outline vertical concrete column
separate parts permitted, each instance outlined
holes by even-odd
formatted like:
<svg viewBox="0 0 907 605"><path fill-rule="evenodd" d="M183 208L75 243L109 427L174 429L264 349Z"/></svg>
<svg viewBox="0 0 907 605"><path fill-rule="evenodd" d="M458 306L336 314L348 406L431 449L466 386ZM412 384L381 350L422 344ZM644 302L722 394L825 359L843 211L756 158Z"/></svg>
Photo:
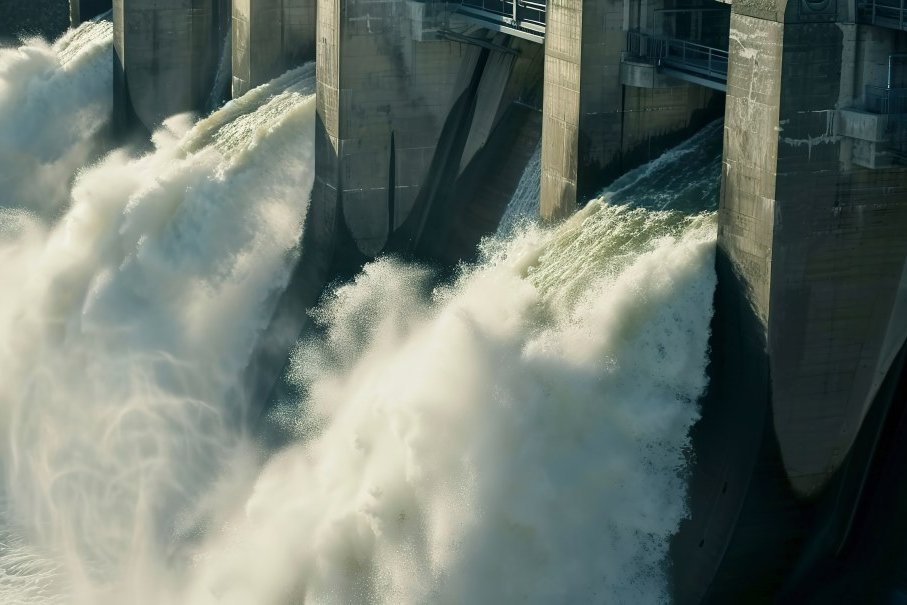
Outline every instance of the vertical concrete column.
<svg viewBox="0 0 907 605"><path fill-rule="evenodd" d="M855 49L858 29L837 24L839 7L802 0L788 4L785 12L755 12L749 5L733 6L724 167L718 243L748 287L751 301L765 325L770 359L772 414L785 468L793 488L802 495L815 494L837 470L849 450L888 367L905 338L902 317L907 310L898 299L907 251L907 171L900 167L865 169L847 162L843 137L835 131L838 110L859 102L863 91L854 89Z"/></svg>
<svg viewBox="0 0 907 605"><path fill-rule="evenodd" d="M233 79L232 90L234 98L240 96L249 90L270 80L289 69L315 58L316 0L232 0L233 39L232 46Z"/></svg>
<svg viewBox="0 0 907 605"><path fill-rule="evenodd" d="M121 129L141 125L150 130L156 128L168 116L187 111L203 111L207 109L216 77L229 17L223 0L113 0L115 64L115 116Z"/></svg>
<svg viewBox="0 0 907 605"><path fill-rule="evenodd" d="M319 0L317 10L317 101L316 176L313 197L314 210L335 221L352 252L367 257L380 253L393 232L409 220L418 197L442 168L447 147L438 142L453 137L459 126L457 108L464 105L464 95L471 83L483 50L475 46L439 39L421 41L412 33L423 26L415 20L423 13L414 9L415 3L402 0Z"/></svg>
<svg viewBox="0 0 907 605"><path fill-rule="evenodd" d="M774 600L799 556L800 571L843 545L860 492L846 486L861 483L872 462L872 448L854 445L874 442L884 421L891 394L881 388L907 335L907 170L901 167L863 168L852 161L852 143L839 123L852 111L866 124L885 118L865 111L863 88L874 77L871 62L886 54L873 28L855 24L850 3L792 0L762 3L734 2L731 19L722 180L718 233L718 287L713 335L713 398L703 404L703 419L694 433L697 460L691 485L691 517L675 540L674 569L677 603L732 602L742 599Z"/></svg>
<svg viewBox="0 0 907 605"><path fill-rule="evenodd" d="M633 20L639 25L652 6L641 7L636 0L553 0L548 4L545 46L541 206L542 218L553 220L567 216L581 203L595 195L603 185L630 169L655 157L718 115L721 96L704 87L684 84L666 77L662 88L622 86L621 62L626 43L626 30Z"/></svg>
<svg viewBox="0 0 907 605"><path fill-rule="evenodd" d="M69 4L70 8L70 22L72 27L75 27L82 23L91 19L107 11L111 10L112 6L112 0L70 0Z"/></svg>
<svg viewBox="0 0 907 605"><path fill-rule="evenodd" d="M544 219L557 219L570 214L575 208L578 200L588 195L597 174L614 161L620 151L621 132L622 88L619 83L620 55L625 45L623 2L619 0L552 0L548 3L545 46L541 192L541 212Z"/></svg>

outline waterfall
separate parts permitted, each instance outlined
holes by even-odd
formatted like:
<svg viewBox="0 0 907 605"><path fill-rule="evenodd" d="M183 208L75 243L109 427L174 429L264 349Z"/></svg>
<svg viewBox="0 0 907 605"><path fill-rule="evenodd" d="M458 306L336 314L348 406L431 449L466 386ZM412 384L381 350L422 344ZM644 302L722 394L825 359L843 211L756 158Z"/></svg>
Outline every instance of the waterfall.
<svg viewBox="0 0 907 605"><path fill-rule="evenodd" d="M232 31L228 30L222 43L220 56L218 62L218 66L207 103L207 109L210 111L216 110L222 103L223 99L229 97L230 89L230 82L232 71Z"/></svg>
<svg viewBox="0 0 907 605"><path fill-rule="evenodd" d="M0 552L0 601L13 602L56 585L69 603L134 603L133 592L146 594L148 603L167 602L172 584L158 580L173 577L188 563L189 548L199 530L214 521L226 498L214 498L222 471L255 453L237 420L244 405L239 379L295 262L313 176L314 106L314 67L310 65L287 74L193 125L188 116L174 116L153 136L154 151L139 157L117 149L93 165L82 167L55 216L35 212L39 202L25 186L0 209L0 407L4 524L18 547ZM57 87L47 87L45 76L31 93L38 108L77 93L85 78L61 76L79 60L58 64L49 79L62 79ZM56 124L25 123L32 131L35 158L69 157L80 142L52 137ZM22 560L35 561L34 574L23 573ZM17 129L3 118L3 133ZM38 49L50 64L51 48Z"/></svg>
<svg viewBox="0 0 907 605"><path fill-rule="evenodd" d="M443 282L431 269L386 257L370 263L350 282L333 286L311 313L318 327L295 346L289 378L300 396L271 410L269 420L291 436L289 445L274 451L243 423L242 373L296 261L314 177L315 77L313 65L293 70L194 123L185 115L168 118L143 156L126 148L100 153L97 141L109 114L110 30L104 22L84 25L54 45L39 43L0 53L0 182L6 183L0 211L0 602L92 605L356 603L405 604L486 603L653 603L669 601L668 543L686 513L686 451L703 390L714 285L715 220L707 194L698 206L663 204L712 179L712 164L692 172L675 159L698 157L675 149L661 165L688 175L669 178L656 166L612 192L554 228L523 220L538 210L538 152L530 163L499 234L484 243L482 260Z"/></svg>
<svg viewBox="0 0 907 605"><path fill-rule="evenodd" d="M505 238L511 235L518 226L536 220L539 215L540 183L541 173L541 140L538 144L526 166L510 202L507 207L498 227L497 234L499 238Z"/></svg>
<svg viewBox="0 0 907 605"><path fill-rule="evenodd" d="M703 389L712 295L715 227L711 214L693 216L595 203L554 231L531 229L503 243L487 261L464 272L453 284L436 288L428 270L385 259L368 265L354 282L335 291L315 313L325 335L302 343L294 356L294 377L304 395L296 410L280 410L284 422L297 432L297 443L273 458L262 470L243 509L207 547L188 603L214 603L659 603L670 599L665 561L669 539L685 514L684 452Z"/></svg>
<svg viewBox="0 0 907 605"><path fill-rule="evenodd" d="M67 201L72 180L79 169L97 157L105 149L101 134L108 122L112 106L112 23L102 20L89 22L69 32L53 45L34 38L19 48L0 48L0 168L0 207L27 206L30 212L51 213Z"/></svg>
<svg viewBox="0 0 907 605"><path fill-rule="evenodd" d="M605 188L601 195L613 203L624 203L658 210L671 209L693 212L706 209L712 210L717 209L721 169L723 120L716 120L703 128L690 138L652 161L626 173Z"/></svg>

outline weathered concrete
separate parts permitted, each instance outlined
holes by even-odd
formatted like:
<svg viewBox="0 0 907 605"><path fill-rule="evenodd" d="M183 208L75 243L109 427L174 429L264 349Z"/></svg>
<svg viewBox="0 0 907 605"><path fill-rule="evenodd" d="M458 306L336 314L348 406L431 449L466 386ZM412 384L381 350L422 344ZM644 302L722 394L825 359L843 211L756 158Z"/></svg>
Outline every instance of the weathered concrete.
<svg viewBox="0 0 907 605"><path fill-rule="evenodd" d="M867 110L866 86L884 84L889 54L907 50L907 34L854 24L853 6L843 0L736 0L732 15L717 269L719 276L712 344L711 387L694 433L695 465L691 483L691 517L673 544L678 603L768 600L778 593L803 595L809 580L851 540L851 528L892 413L892 397L901 383L907 319L907 175L892 148L891 118ZM308 57L315 40L317 63L316 179L306 227L304 259L274 328L290 336L325 280L387 250L453 262L473 251L475 240L495 223L541 130L543 217L555 220L568 214L609 179L653 157L709 119L725 95L668 79L651 67L622 59L628 29L652 30L659 1L553 0L549 5L545 47L480 28L450 30L443 4L398 0L318 0L317 11L305 0L172 0L114 0L117 106L120 117L153 128L171 113L206 108L232 7L232 90L238 95ZM265 393L275 377L263 374L250 389ZM264 367L277 367L271 351L263 352Z"/></svg>
<svg viewBox="0 0 907 605"><path fill-rule="evenodd" d="M714 114L716 93L698 86L680 86L665 82L665 88L654 88L659 82L652 77L650 86L639 88L621 85L633 76L621 64L621 56L626 47L626 30L652 22L655 3L647 4L646 10L630 11L630 3L619 0L557 0L548 3L545 50L544 118L543 125L541 211L544 218L551 220L567 216L581 203L594 196L603 185L633 167L656 156L705 123Z"/></svg>
<svg viewBox="0 0 907 605"><path fill-rule="evenodd" d="M512 198L527 165L540 144L541 134L541 111L515 102L507 110L484 147L473 159L457 180L444 212L440 212L430 235L423 238L421 249L425 255L453 266L462 261L470 262L475 260L479 254L478 246L482 237L495 232Z"/></svg>
<svg viewBox="0 0 907 605"><path fill-rule="evenodd" d="M232 0L232 94L234 98L240 96L249 90L270 80L293 67L315 58L316 0Z"/></svg>
<svg viewBox="0 0 907 605"><path fill-rule="evenodd" d="M847 452L891 359L907 333L896 334L890 352L881 347L894 313L902 312L894 304L907 252L907 240L901 236L907 224L907 173L902 169L871 171L842 162L841 138L833 133L838 102L860 97L844 70L848 49L847 30L833 23L778 23L734 15L735 43L746 49L760 49L751 56L739 51L732 69L727 108L724 193L720 221L720 242L752 288L754 303L765 323L772 357L773 403L781 451L793 486L803 494L815 493L835 470ZM766 48L766 39L778 41ZM764 74L764 87L757 84Z"/></svg>
<svg viewBox="0 0 907 605"><path fill-rule="evenodd" d="M879 71L869 66L897 48L896 36L851 23L847 3L812 4L804 0L778 5L768 2L735 2L733 6L725 129L724 167L719 222L719 290L716 335L737 333L733 339L716 341L726 353L737 342L748 351L726 372L739 378L737 399L706 401L703 414L727 417L720 423L707 422L699 429L691 508L693 516L675 542L675 572L679 603L696 603L706 594L711 602L772 599L797 561L802 570L836 553L849 538L849 520L861 499L860 489L872 463L877 434L883 429L892 394L880 388L899 369L891 367L907 336L907 299L904 295L907 242L907 169L894 167L870 170L856 163L850 134L871 137L874 126L858 119L865 83L878 83ZM804 549L808 536L821 531L825 537ZM750 417L751 427L742 427L729 417ZM760 433L758 441L734 438Z"/></svg>
<svg viewBox="0 0 907 605"><path fill-rule="evenodd" d="M661 88L661 89L685 86L683 82L663 73L655 64L641 61L637 62L624 59L620 65L620 84L627 86L638 88Z"/></svg>
<svg viewBox="0 0 907 605"><path fill-rule="evenodd" d="M149 130L156 128L166 118L177 113L207 110L212 103L212 90L223 50L223 43L229 27L229 0L113 0L115 65L115 118L120 129L126 129L140 125Z"/></svg>
<svg viewBox="0 0 907 605"><path fill-rule="evenodd" d="M70 21L72 28L99 15L112 9L112 0L69 0L70 12Z"/></svg>
<svg viewBox="0 0 907 605"><path fill-rule="evenodd" d="M316 139L316 179L314 203L337 207L346 227L362 254L375 255L384 247L391 232L406 218L426 175L445 120L453 103L466 87L480 53L478 49L447 41L416 42L411 39L405 1L393 0L378 2L349 1L342 13L339 1L320 0L318 7L317 99L318 135Z"/></svg>
<svg viewBox="0 0 907 605"><path fill-rule="evenodd" d="M531 87L523 74L532 61L520 61L526 43L482 30L466 32L462 42L424 34L430 17L422 6L402 0L367 1L354 0L343 5L332 0L320 0L317 11L318 29L317 65L318 77L315 204L336 208L341 236L353 242L351 253L372 257L389 246L401 251L412 251L431 219L432 209L473 156L481 149L505 107Z"/></svg>

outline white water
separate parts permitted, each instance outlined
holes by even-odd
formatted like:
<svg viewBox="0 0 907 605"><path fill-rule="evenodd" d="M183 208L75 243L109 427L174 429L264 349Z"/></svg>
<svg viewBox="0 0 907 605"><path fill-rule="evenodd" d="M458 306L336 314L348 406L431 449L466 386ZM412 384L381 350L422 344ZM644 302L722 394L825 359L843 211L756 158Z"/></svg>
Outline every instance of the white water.
<svg viewBox="0 0 907 605"><path fill-rule="evenodd" d="M101 151L100 133L108 121L112 106L112 24L108 21L90 22L68 33L52 46L36 38L18 48L0 48L0 183L0 206L20 206L45 215L67 201L71 182L77 170Z"/></svg>
<svg viewBox="0 0 907 605"><path fill-rule="evenodd" d="M601 194L613 203L627 203L656 210L670 209L688 211L696 211L717 209L719 190L723 139L723 120L715 120L687 140L648 163L633 169L611 183Z"/></svg>
<svg viewBox="0 0 907 605"><path fill-rule="evenodd" d="M653 160L628 172L605 187L598 197L614 204L626 204L656 210L677 210L692 212L716 209L720 179L723 121L717 119L684 142ZM510 202L499 224L496 237L506 238L527 225L535 223L539 216L541 165L541 142L527 164Z"/></svg>
<svg viewBox="0 0 907 605"><path fill-rule="evenodd" d="M463 270L455 283L437 288L429 270L387 259L369 264L354 282L335 290L315 313L324 333L299 344L291 375L303 394L297 406L273 411L296 438L281 452L261 451L237 420L245 402L238 381L274 298L289 278L312 180L314 116L313 69L308 66L261 87L192 127L186 117L171 119L155 137L156 151L136 159L119 150L81 171L56 220L36 213L30 195L13 198L0 213L0 437L4 502L0 558L0 603L153 604L428 603L659 603L668 600L667 545L685 513L685 450L702 392L714 277L714 218L594 203L552 231L528 225L486 243L482 263ZM0 130L16 128L0 113Z"/></svg>
<svg viewBox="0 0 907 605"><path fill-rule="evenodd" d="M295 356L296 377L308 394L295 418L301 442L276 456L264 469L244 510L206 550L191 603L660 603L669 600L665 557L669 540L685 513L684 451L703 387L713 282L713 219L591 204L582 214L553 232L532 230L498 246L486 263L464 273L455 285L428 293L430 279L424 270L388 260L370 264L354 283L338 290L317 314L328 330L325 339L304 344Z"/></svg>
<svg viewBox="0 0 907 605"><path fill-rule="evenodd" d="M513 235L523 224L533 222L539 215L540 186L541 172L541 140L538 144L526 166L515 191L501 219L496 234L498 238L507 238Z"/></svg>
<svg viewBox="0 0 907 605"><path fill-rule="evenodd" d="M222 100L225 96L229 96L231 82L232 40L232 31L228 31L224 39L222 46L217 69L207 103L207 107L210 112L220 107Z"/></svg>
<svg viewBox="0 0 907 605"><path fill-rule="evenodd" d="M175 117L155 137L155 151L139 158L119 150L80 172L56 220L36 211L43 204L29 185L35 174L1 169L14 194L0 211L0 424L7 530L19 546L0 554L0 602L12 603L53 589L69 603L161 603L178 583L175 570L185 566L189 545L217 514L216 477L232 459L245 459L248 448L234 419L244 402L238 381L258 336L267 324L274 295L286 284L295 256L313 177L314 69L309 65L232 104L190 129L187 117ZM1 133L14 133L26 126L37 158L59 156L73 159L55 175L64 179L77 170L78 129L63 128L73 111L56 118L47 105L80 98L97 71L90 59L96 51L94 40L85 40L83 27L70 61L55 67L48 48L41 45L7 53L39 56L47 71L26 81L33 101L2 116ZM21 571L21 560L48 560L31 576ZM104 68L111 70L108 26ZM6 79L6 91L22 85Z"/></svg>

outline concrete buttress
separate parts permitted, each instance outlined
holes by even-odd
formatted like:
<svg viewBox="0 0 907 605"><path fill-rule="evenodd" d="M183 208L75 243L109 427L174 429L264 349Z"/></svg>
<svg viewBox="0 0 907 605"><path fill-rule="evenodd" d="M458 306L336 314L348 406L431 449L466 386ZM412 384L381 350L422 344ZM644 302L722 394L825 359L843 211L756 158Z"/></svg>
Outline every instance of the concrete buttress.
<svg viewBox="0 0 907 605"><path fill-rule="evenodd" d="M212 104L212 92L221 60L229 25L229 0L113 0L115 65L114 103L115 119L120 130L140 126L152 131L171 115L189 111L201 112L209 109Z"/></svg>
<svg viewBox="0 0 907 605"><path fill-rule="evenodd" d="M232 97L239 97L250 89L265 83L293 67L315 58L316 0L232 0Z"/></svg>

